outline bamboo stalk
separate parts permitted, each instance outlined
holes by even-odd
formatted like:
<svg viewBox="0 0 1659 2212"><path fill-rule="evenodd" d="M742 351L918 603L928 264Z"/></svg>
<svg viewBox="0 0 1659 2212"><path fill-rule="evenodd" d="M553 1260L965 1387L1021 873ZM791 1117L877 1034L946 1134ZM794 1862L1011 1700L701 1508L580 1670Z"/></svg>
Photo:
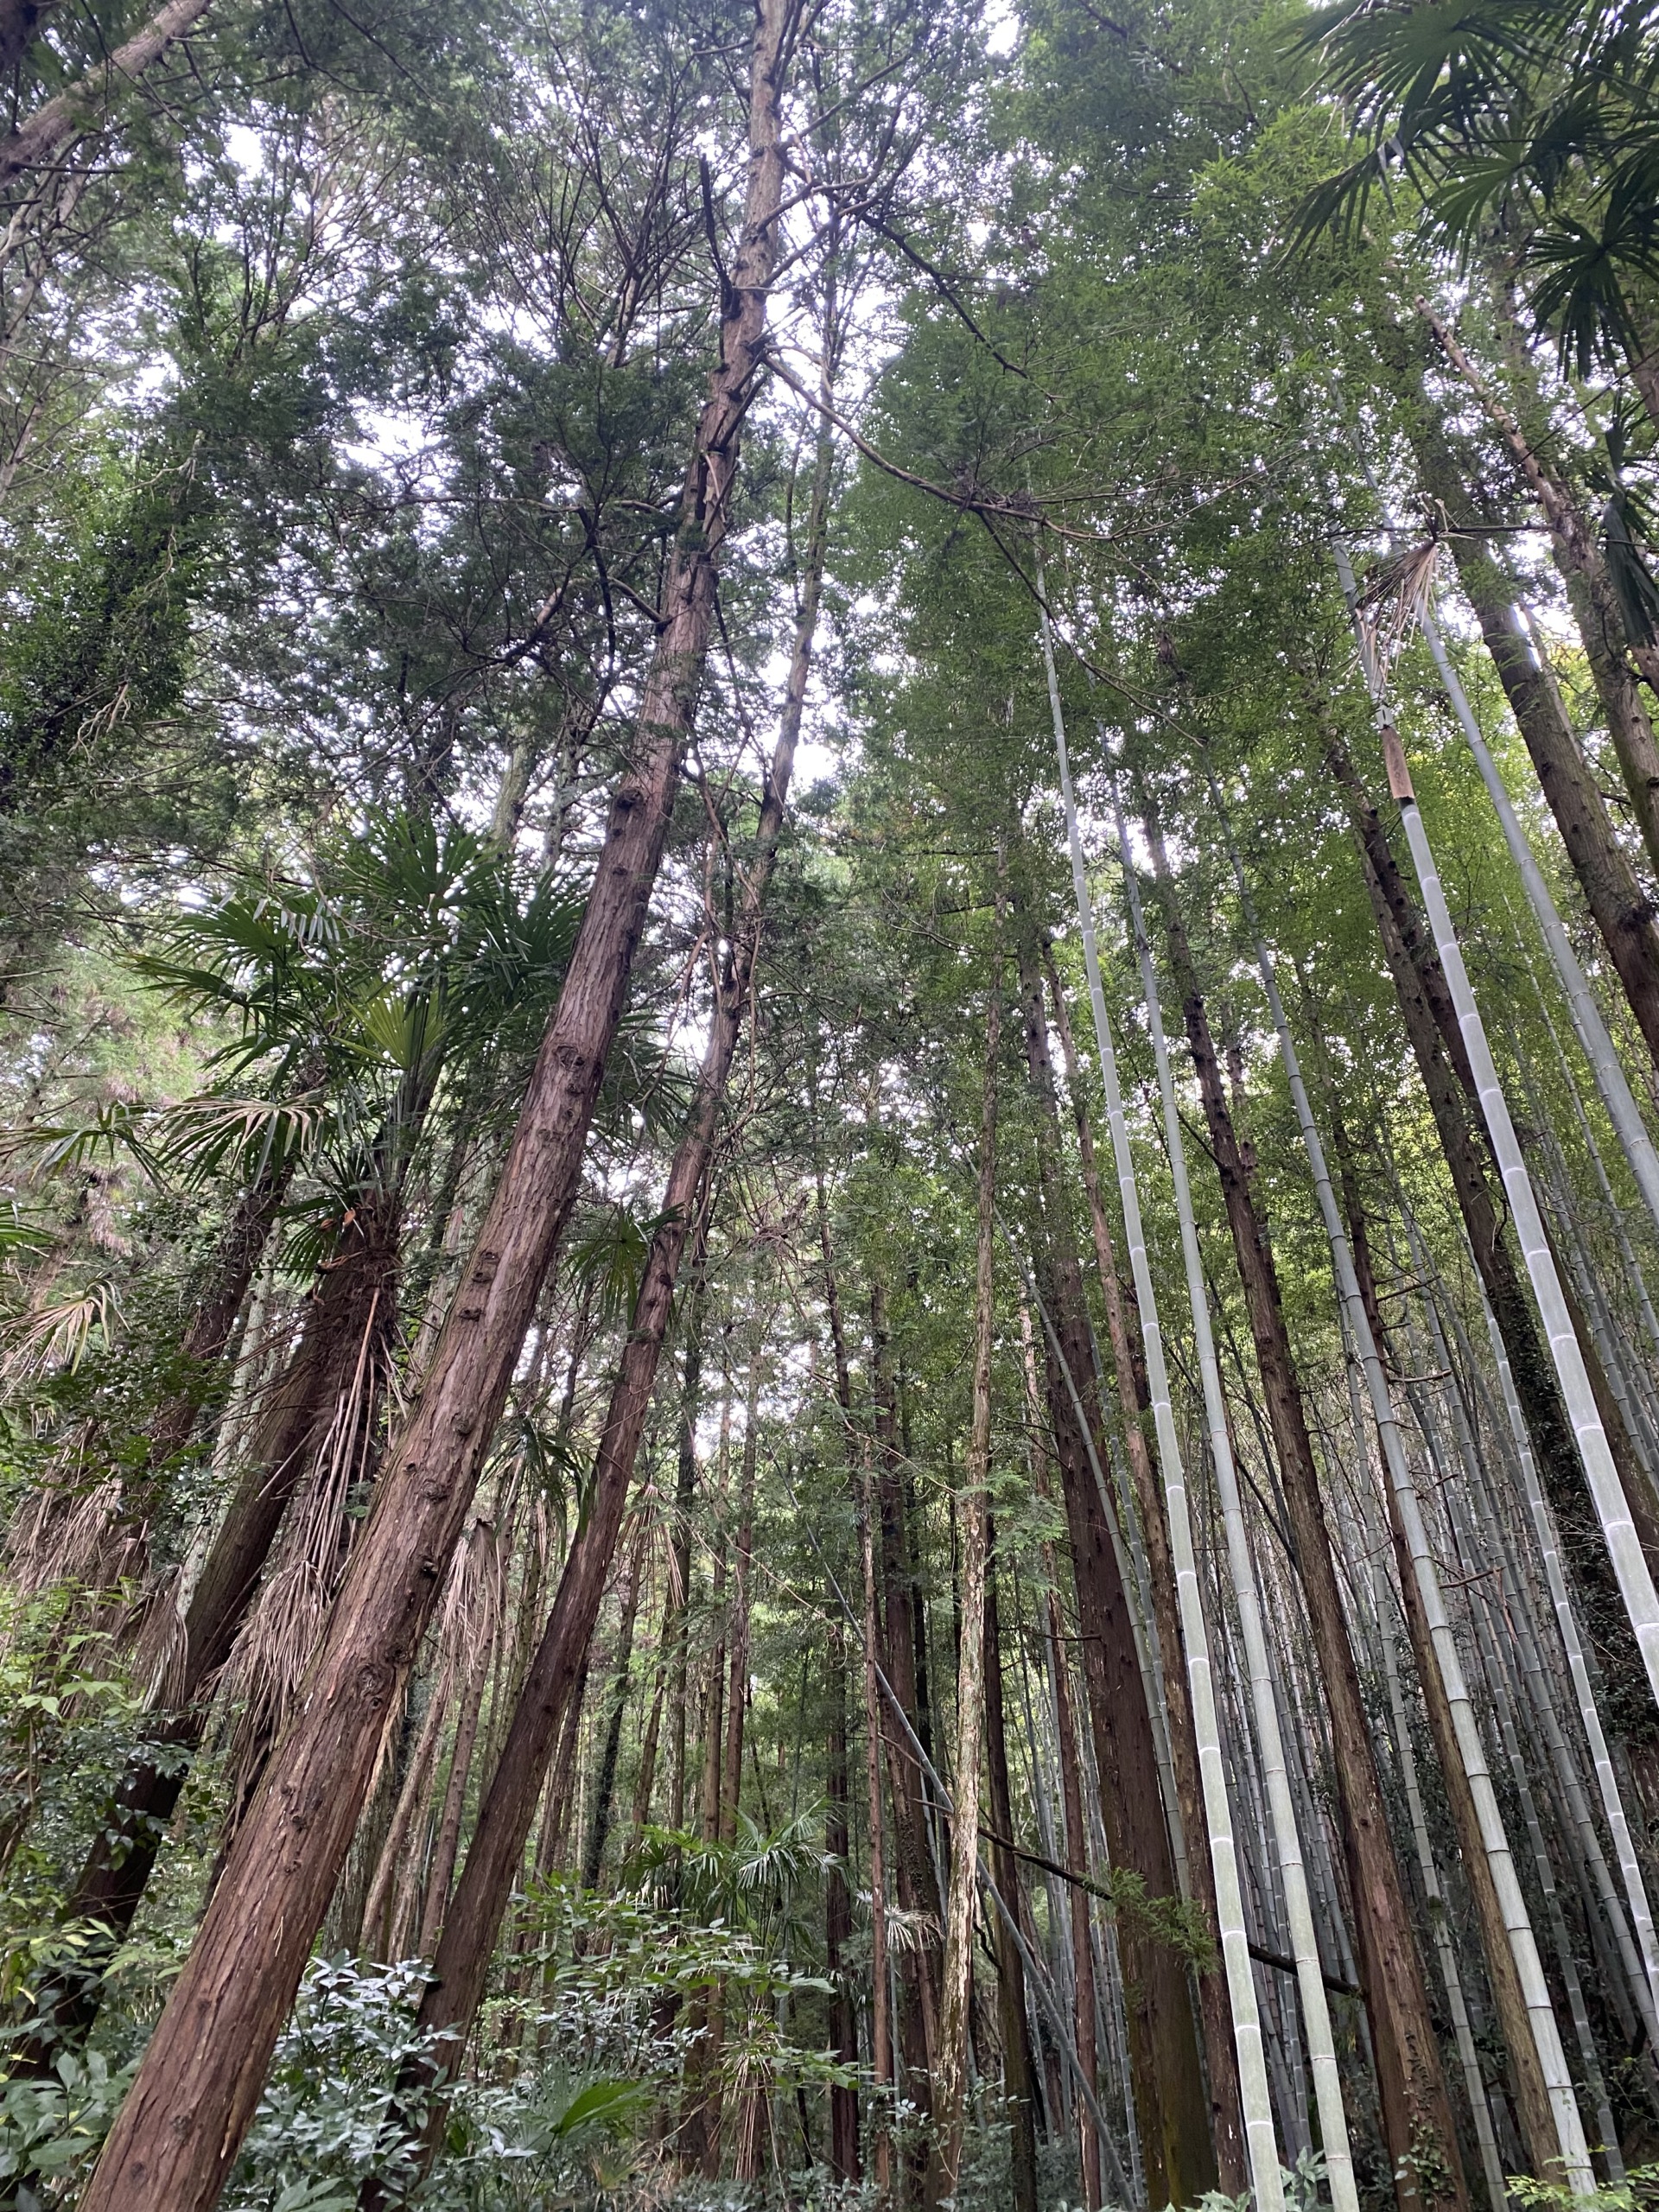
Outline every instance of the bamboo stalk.
<svg viewBox="0 0 1659 2212"><path fill-rule="evenodd" d="M1280 2165L1219 1735L1205 1628L1199 1596L1183 1462L1174 1424L1161 1331L1143 1232L1135 1176L1101 978L1046 605L1041 608L1041 633L1075 897L1136 1300L1139 1307L1184 1639L1195 1735L1215 1881L1218 1926L1231 2004L1249 2163L1258 2212L1281 2212L1283 2200Z"/></svg>
<svg viewBox="0 0 1659 2212"><path fill-rule="evenodd" d="M1357 2212L1358 2201L1336 2054L1267 1649L1266 1638L1222 1393L1159 990L1128 847L1127 830L1114 778L1113 794L1122 874L1159 1084L1211 1460L1220 1499L1228 1559L1243 1642L1250 1700L1292 1948L1334 2212Z"/></svg>

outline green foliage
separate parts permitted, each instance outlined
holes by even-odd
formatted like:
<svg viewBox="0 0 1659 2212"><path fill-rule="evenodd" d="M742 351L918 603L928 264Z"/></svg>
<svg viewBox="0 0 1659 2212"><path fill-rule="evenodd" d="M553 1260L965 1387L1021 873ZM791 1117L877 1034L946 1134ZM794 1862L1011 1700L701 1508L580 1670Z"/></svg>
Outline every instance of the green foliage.
<svg viewBox="0 0 1659 2212"><path fill-rule="evenodd" d="M1654 128L1652 92L1659 67L1650 20L1639 7L1573 7L1554 0L1472 0L1456 7L1393 0L1340 0L1318 16L1301 40L1323 54L1330 82L1349 104L1366 151L1309 199L1307 224L1360 218L1395 161L1421 194L1432 232L1472 257L1499 231L1510 232L1513 257L1533 278L1532 306L1538 321L1586 375L1599 363L1640 361L1653 344L1649 291L1659 271L1659 135Z"/></svg>
<svg viewBox="0 0 1659 2212"><path fill-rule="evenodd" d="M1575 2193L1558 2181L1529 2175L1506 2176L1506 2186L1519 2205L1541 2212L1569 2212L1569 2208L1586 2207L1588 2212L1636 2212L1659 2201L1659 2164L1645 2164L1630 2166L1624 2183L1599 2187L1587 2196Z"/></svg>

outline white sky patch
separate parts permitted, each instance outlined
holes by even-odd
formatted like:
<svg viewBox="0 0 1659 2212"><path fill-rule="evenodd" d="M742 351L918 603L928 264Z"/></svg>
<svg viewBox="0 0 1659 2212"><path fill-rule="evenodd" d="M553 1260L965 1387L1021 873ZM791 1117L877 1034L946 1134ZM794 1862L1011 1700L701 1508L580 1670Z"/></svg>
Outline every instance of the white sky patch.
<svg viewBox="0 0 1659 2212"><path fill-rule="evenodd" d="M228 158L244 177L251 178L258 175L265 167L265 149L264 138L258 130L245 124L230 124L223 131L223 141Z"/></svg>
<svg viewBox="0 0 1659 2212"><path fill-rule="evenodd" d="M998 57L1006 56L1014 50L1022 27L1018 13L1003 0L989 0L982 16L986 25L985 50L988 54Z"/></svg>
<svg viewBox="0 0 1659 2212"><path fill-rule="evenodd" d="M358 410L357 419L362 435L342 448L348 458L366 467L417 457L427 445L430 429L424 417L416 411L364 405Z"/></svg>

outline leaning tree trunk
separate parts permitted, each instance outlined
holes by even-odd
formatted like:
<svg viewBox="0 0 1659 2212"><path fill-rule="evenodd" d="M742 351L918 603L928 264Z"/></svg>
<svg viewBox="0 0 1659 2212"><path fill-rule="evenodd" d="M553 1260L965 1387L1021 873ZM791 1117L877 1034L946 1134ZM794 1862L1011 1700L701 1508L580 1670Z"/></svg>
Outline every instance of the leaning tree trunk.
<svg viewBox="0 0 1659 2212"><path fill-rule="evenodd" d="M388 1455L376 1500L298 1712L277 1749L82 2201L86 2212L206 2212L216 2198L257 2107L269 2059L351 1844L391 1709L411 1666L480 1475L537 1299L576 1196L585 1140L647 913L715 613L715 558L728 526L742 426L766 343L767 292L785 168L781 110L783 81L798 17L792 0L760 0L752 71L749 186L742 239L722 300L720 358L700 423L664 593L660 635L642 696L634 757L616 791L583 922L498 1185L411 1415Z"/></svg>
<svg viewBox="0 0 1659 2212"><path fill-rule="evenodd" d="M102 2003L101 1965L126 1935L143 1896L207 1721L211 1689L248 1615L285 1511L325 1441L359 1370L376 1378L356 1408L358 1434L367 1437L394 1331L398 1233L396 1216L365 1202L359 1206L351 1233L322 1274L297 1347L278 1385L237 1489L191 1594L183 1624L183 1660L167 1713L150 1726L150 1746L124 1774L63 1914L64 1925L90 1936L37 1992L36 2027L10 2063L19 2078L49 2077L59 2056L84 2042Z"/></svg>
<svg viewBox="0 0 1659 2212"><path fill-rule="evenodd" d="M1659 1231L1659 1153L1634 1098L1625 1071L1549 889L1432 614L1425 609L1421 624L1446 694L1487 791L1567 1005L1573 1028L1655 1230Z"/></svg>
<svg viewBox="0 0 1659 2212"><path fill-rule="evenodd" d="M0 185L52 163L101 121L100 111L107 109L124 85L136 82L202 19L213 0L170 0L137 34L111 52L106 60L71 86L48 99L0 143Z"/></svg>
<svg viewBox="0 0 1659 2212"><path fill-rule="evenodd" d="M1417 304L1438 343L1475 394L1510 452L1541 508L1624 779L1630 807L1651 867L1659 870L1659 748L1625 651L1632 645L1649 684L1659 688L1659 652L1627 637L1613 582L1589 524L1569 488L1539 455L1520 423L1478 372L1452 331L1420 300ZM1512 342L1519 336L1506 306L1501 306ZM1511 366L1524 373L1517 344L1511 343Z"/></svg>
<svg viewBox="0 0 1659 2212"><path fill-rule="evenodd" d="M178 1385L148 1419L145 1435L147 1480L188 1443L218 1379L219 1365L226 1351L298 1162L291 1148L281 1160L261 1169L239 1193L214 1258L213 1271L180 1343Z"/></svg>
<svg viewBox="0 0 1659 2212"><path fill-rule="evenodd" d="M1434 949L1458 1026L1483 1125L1499 1170L1551 1351L1576 1449L1652 1688L1659 1688L1659 1601L1599 1420L1592 1387L1543 1231L1542 1223L1453 931L1400 741L1386 708L1379 673L1367 657L1366 673L1372 691L1391 793L1397 804L1431 925ZM1514 1897L1504 1897L1516 1967L1523 1982L1570 2185L1576 2190L1589 2183L1588 2158L1555 2023L1518 1890L1511 1879ZM1455 1650L1443 1668L1448 1697L1455 1703ZM1339 546L1337 563L1352 606L1352 579ZM1483 1826L1497 1816L1482 1801ZM1439 1649L1442 1632L1430 1617Z"/></svg>
<svg viewBox="0 0 1659 2212"><path fill-rule="evenodd" d="M1462 2206L1466 2200L1449 2101L1404 1886L1392 1846L1356 1662L1338 1588L1317 1467L1284 1317L1276 1266L1255 1197L1253 1174L1230 1109L1185 927L1169 878L1160 826L1148 813L1147 829L1167 943L1248 1313L1331 1728L1343 1844L1377 2079L1384 2137L1402 2208L1425 2202L1423 2175L1442 2174L1446 2183L1427 2201Z"/></svg>
<svg viewBox="0 0 1659 2212"><path fill-rule="evenodd" d="M419 2016L436 2047L410 2078L429 2085L448 2071L481 1996L493 1944L514 1883L550 1757L597 1617L645 1423L686 1240L699 1211L756 956L761 910L781 828L809 671L828 516L831 456L827 437L819 444L809 557L785 703L765 791L741 919L718 994L689 1121L674 1158L601 1440L590 1489L588 1517L570 1549L547 1624L528 1673L479 1817ZM755 62L757 110L770 101L771 128L776 129L777 86L788 0L768 0ZM695 1440L688 1430L682 1439L682 1470L695 1471ZM676 1635L682 1638L686 1592L682 1580ZM765 227L751 198L751 230L759 237ZM689 1544L689 1531L676 1531L676 1545ZM771 154L755 174L769 176ZM689 1573L689 1548L679 1571Z"/></svg>

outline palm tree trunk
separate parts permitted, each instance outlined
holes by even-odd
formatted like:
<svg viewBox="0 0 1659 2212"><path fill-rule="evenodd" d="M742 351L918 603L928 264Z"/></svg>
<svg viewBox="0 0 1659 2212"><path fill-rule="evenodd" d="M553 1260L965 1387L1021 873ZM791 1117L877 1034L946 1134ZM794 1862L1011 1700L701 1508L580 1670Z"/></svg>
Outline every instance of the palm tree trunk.
<svg viewBox="0 0 1659 2212"><path fill-rule="evenodd" d="M101 1961L130 1928L207 1722L210 1692L248 1615L282 1522L360 1369L372 1378L354 1409L359 1437L371 1433L394 1329L398 1240L397 1211L364 1201L333 1265L323 1270L297 1346L266 1410L245 1469L185 1608L182 1666L168 1693L172 1708L150 1727L153 1751L135 1760L124 1776L65 1909L64 1926L99 1931L73 1954L77 1962L43 1982L36 1995L39 2026L11 2060L11 2070L21 2078L44 2078L62 2052L79 2047L96 2018L102 1999Z"/></svg>

